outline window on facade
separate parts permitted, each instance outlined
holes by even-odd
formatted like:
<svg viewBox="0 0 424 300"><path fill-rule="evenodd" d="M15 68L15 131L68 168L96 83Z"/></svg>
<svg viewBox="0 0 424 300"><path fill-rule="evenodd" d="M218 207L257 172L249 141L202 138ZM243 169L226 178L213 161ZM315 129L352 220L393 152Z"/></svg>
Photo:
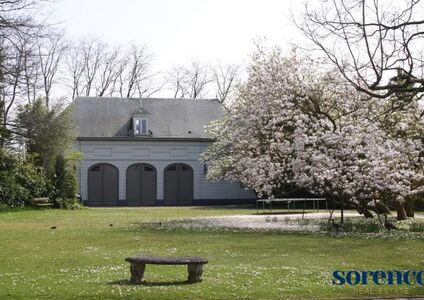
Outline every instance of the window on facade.
<svg viewBox="0 0 424 300"><path fill-rule="evenodd" d="M144 135L148 134L148 125L147 118L138 118L134 120L134 134L137 135Z"/></svg>

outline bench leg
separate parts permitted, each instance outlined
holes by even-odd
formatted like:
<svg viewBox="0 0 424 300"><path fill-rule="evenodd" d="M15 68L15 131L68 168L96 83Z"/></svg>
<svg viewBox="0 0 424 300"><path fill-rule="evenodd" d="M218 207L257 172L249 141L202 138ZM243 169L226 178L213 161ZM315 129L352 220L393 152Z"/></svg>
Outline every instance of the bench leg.
<svg viewBox="0 0 424 300"><path fill-rule="evenodd" d="M131 283L136 284L141 284L143 281L144 283L144 277L143 279L145 268L145 264L143 264L131 263L130 269L131 275L131 280L130 278Z"/></svg>
<svg viewBox="0 0 424 300"><path fill-rule="evenodd" d="M194 283L192 282L198 282L202 281L203 268L203 264L189 264L188 267L188 271L189 275L188 278L188 282Z"/></svg>

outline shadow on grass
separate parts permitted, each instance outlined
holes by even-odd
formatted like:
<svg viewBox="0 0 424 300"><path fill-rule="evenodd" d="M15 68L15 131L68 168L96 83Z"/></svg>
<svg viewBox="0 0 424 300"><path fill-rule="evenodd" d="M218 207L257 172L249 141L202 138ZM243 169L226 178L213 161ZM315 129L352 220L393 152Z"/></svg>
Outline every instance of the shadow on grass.
<svg viewBox="0 0 424 300"><path fill-rule="evenodd" d="M186 285L195 284L186 280L182 281L175 281L155 282L146 282L146 281L140 284L135 284L130 282L132 281L126 279L124 280L119 280L107 283L110 285L114 285L131 286L137 285L146 286L165 286L182 285Z"/></svg>

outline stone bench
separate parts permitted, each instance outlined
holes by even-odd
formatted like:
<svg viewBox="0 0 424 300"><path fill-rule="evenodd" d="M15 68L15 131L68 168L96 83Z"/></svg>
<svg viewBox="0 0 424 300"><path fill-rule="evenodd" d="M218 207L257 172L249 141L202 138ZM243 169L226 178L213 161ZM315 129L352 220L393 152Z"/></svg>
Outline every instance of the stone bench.
<svg viewBox="0 0 424 300"><path fill-rule="evenodd" d="M36 207L50 207L54 205L51 200L47 197L41 197L37 198L33 198L31 204Z"/></svg>
<svg viewBox="0 0 424 300"><path fill-rule="evenodd" d="M143 278L146 264L167 265L187 265L188 269L188 282L193 283L202 281L203 267L204 264L208 263L208 260L200 257L174 257L152 256L133 256L125 258L126 261L131 263L130 269L131 273L131 283L138 284L142 283L145 279Z"/></svg>

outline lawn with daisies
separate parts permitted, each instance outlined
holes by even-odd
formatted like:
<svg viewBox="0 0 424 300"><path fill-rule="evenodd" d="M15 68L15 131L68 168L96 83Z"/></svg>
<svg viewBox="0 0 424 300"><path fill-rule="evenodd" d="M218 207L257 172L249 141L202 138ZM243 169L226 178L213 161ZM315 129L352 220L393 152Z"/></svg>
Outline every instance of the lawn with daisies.
<svg viewBox="0 0 424 300"><path fill-rule="evenodd" d="M337 270L386 270L424 270L424 239L419 235L398 235L394 232L379 235L308 232L293 232L273 230L238 229L221 227L201 226L188 227L178 225L188 220L195 224L198 217L207 220L211 217L256 214L256 209L245 207L157 207L151 208L121 208L68 210L26 210L0 213L0 299L266 299L367 297L371 296L424 295L424 287L417 285L399 285L337 286L332 283L332 273ZM187 284L187 270L185 266L146 265L145 284L132 286L129 281L129 265L124 258L135 254L177 256L200 256L208 259L209 263L204 267L203 282Z"/></svg>

